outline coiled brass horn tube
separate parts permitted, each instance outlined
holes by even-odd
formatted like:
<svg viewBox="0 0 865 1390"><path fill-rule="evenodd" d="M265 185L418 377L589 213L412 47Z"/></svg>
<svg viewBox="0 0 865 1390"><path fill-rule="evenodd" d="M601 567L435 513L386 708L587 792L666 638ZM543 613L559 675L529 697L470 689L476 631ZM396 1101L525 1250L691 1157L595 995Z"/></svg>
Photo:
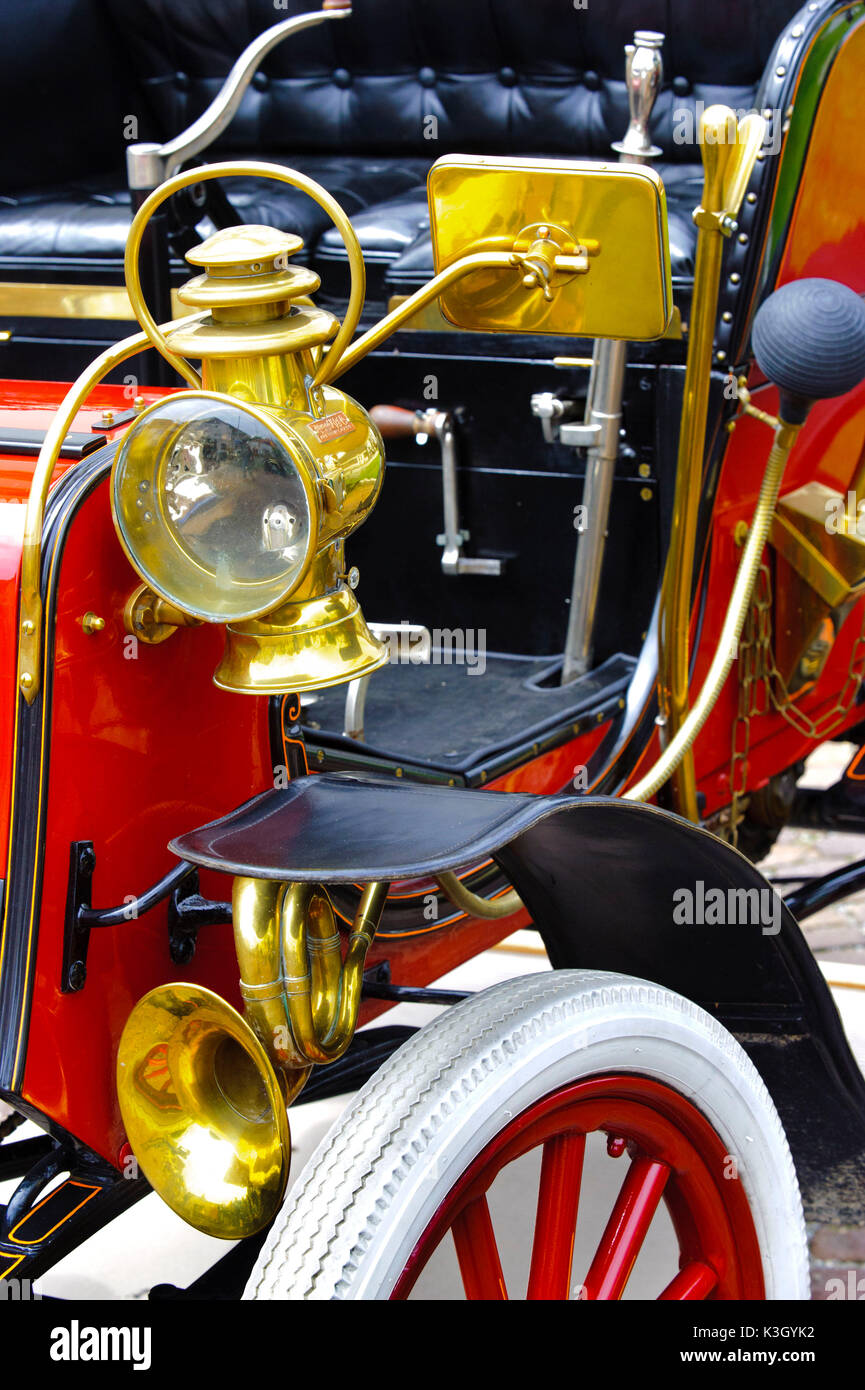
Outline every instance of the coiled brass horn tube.
<svg viewBox="0 0 865 1390"><path fill-rule="evenodd" d="M738 644L751 601L754 586L788 458L801 426L790 424L782 420L778 424L766 467L757 505L737 574L727 612L714 656L699 695L677 733L653 767L623 798L628 800L645 801L655 794L690 750L713 708L737 654Z"/></svg>
<svg viewBox="0 0 865 1390"><path fill-rule="evenodd" d="M364 963L378 924L389 886L386 882L371 882L364 887L343 960L333 911L326 893L319 884L283 883L239 877L234 880L233 899L235 942L241 977L240 987L250 1025L275 1066L299 1077L290 1094L298 1093L311 1065L332 1063L344 1053L354 1036L360 1006Z"/></svg>

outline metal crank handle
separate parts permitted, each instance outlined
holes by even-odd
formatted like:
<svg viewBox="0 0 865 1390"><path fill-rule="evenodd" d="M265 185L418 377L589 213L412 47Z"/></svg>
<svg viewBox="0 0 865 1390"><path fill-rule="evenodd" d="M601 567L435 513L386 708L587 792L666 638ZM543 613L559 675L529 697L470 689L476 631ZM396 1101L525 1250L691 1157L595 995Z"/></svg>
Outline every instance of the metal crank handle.
<svg viewBox="0 0 865 1390"><path fill-rule="evenodd" d="M384 439L393 439L408 438L421 433L428 433L424 427L421 413L396 406L382 404L371 407L370 416Z"/></svg>

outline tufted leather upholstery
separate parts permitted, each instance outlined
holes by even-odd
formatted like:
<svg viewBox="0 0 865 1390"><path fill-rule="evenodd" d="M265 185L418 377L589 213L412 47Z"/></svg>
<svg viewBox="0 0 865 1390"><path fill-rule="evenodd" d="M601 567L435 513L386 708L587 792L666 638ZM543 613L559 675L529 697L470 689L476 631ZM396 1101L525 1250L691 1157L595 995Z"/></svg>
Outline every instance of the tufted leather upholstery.
<svg viewBox="0 0 865 1390"><path fill-rule="evenodd" d="M294 36L270 56L211 159L226 151L279 158L323 181L355 218L370 266L370 290L375 297L412 289L431 272L423 178L430 163L447 150L605 157L628 123L622 49L637 27L662 29L667 35L664 54L666 81L654 111L653 136L664 150L675 276L684 280L692 271L694 235L690 217L700 186L696 146L674 139L684 111L717 101L749 108L775 38L798 7L794 0L731 0L713 8L701 0L623 0L600 14L593 4L583 11L566 0L357 0L354 17ZM7 141L0 163L0 273L68 279L73 269L87 279L118 279L129 215L122 174L125 119L136 117L138 138L166 138L186 126L213 97L236 55L255 33L287 15L312 8L310 0L147 0L16 0L0 0L0 24L18 38L0 57L0 90L16 113L17 142ZM322 214L293 191L240 181L226 189L243 219L269 221L302 234L328 290L344 290L344 253Z"/></svg>

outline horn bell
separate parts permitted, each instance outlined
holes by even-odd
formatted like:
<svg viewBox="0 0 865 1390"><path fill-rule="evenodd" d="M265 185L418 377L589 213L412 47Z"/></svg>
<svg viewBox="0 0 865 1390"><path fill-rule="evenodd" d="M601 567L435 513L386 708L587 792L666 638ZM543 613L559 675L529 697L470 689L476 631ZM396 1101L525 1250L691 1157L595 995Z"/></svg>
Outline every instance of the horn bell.
<svg viewBox="0 0 865 1390"><path fill-rule="evenodd" d="M145 1177L173 1211L195 1228L218 1238L238 1239L259 1231L272 1220L284 1196L290 1161L290 1136L285 1104L278 1076L261 1043L239 1013L217 994L200 986L180 983L157 987L144 996L131 1012L121 1037L117 1066L118 1099L129 1142Z"/></svg>

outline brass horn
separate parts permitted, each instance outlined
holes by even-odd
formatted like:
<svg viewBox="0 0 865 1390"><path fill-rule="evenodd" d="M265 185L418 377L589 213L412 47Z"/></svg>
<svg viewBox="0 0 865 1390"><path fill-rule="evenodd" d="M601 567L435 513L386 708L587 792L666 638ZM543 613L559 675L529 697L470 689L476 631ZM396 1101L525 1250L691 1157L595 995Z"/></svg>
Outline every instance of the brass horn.
<svg viewBox="0 0 865 1390"><path fill-rule="evenodd" d="M121 1037L117 1066L118 1097L127 1137L141 1171L170 1208L198 1230L220 1238L237 1239L259 1231L273 1219L284 1194L290 1164L290 1133L286 1109L305 1084L313 1064L335 1061L346 1050L354 1034L360 1002L364 962L387 896L387 883L370 883L363 890L344 959L330 897L321 885L237 877L233 886L234 933L246 1018L209 989L183 982L153 988L132 1010Z"/></svg>

